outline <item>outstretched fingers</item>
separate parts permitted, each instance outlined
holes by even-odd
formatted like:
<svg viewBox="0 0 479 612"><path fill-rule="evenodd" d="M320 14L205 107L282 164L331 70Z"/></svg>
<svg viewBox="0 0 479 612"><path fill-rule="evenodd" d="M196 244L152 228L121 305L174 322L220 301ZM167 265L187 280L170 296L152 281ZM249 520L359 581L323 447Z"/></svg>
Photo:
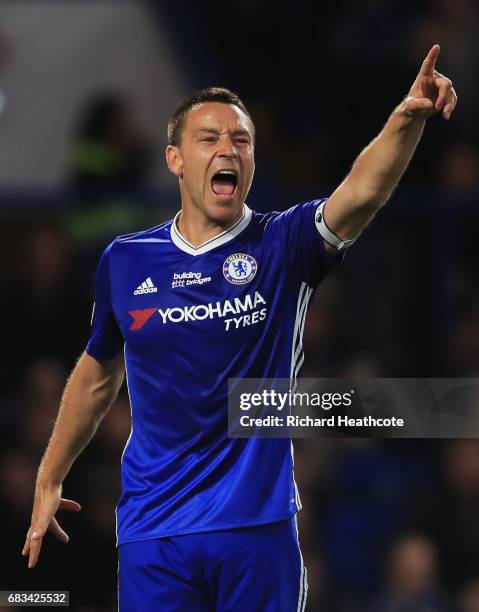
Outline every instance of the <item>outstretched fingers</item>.
<svg viewBox="0 0 479 612"><path fill-rule="evenodd" d="M48 530L63 543L69 543L69 537L67 533L63 530L56 519L52 517Z"/></svg>
<svg viewBox="0 0 479 612"><path fill-rule="evenodd" d="M69 543L69 537L67 533L63 530L58 522L54 516L50 523L48 528L51 533L64 543ZM63 509L68 510L77 511L81 510L81 506L76 502L72 500L66 499L61 499L59 506L59 509Z"/></svg>
<svg viewBox="0 0 479 612"><path fill-rule="evenodd" d="M74 511L80 511L81 509L81 505L73 500L61 498L59 506L59 509L64 509Z"/></svg>
<svg viewBox="0 0 479 612"><path fill-rule="evenodd" d="M37 564L42 545L43 539L47 530L48 530L63 543L68 543L69 539L68 535L61 527L54 515L58 509L77 511L81 510L81 505L72 500L62 498L57 505L54 500L49 500L40 507L39 515L37 520L33 521L28 531L21 555L29 557L28 564L28 568L33 568Z"/></svg>
<svg viewBox="0 0 479 612"><path fill-rule="evenodd" d="M58 506L58 502L53 499L47 497L40 506L37 520L32 524L30 529L31 531L29 551L29 558L28 567L31 568L35 567L39 556L42 544L43 538L52 521Z"/></svg>
<svg viewBox="0 0 479 612"><path fill-rule="evenodd" d="M33 530L31 526L27 533L26 539L22 550L22 554L23 556L27 556L29 554L30 542L31 535Z"/></svg>
<svg viewBox="0 0 479 612"><path fill-rule="evenodd" d="M30 538L29 547L29 556L28 567L29 569L33 568L37 564L42 544L43 539L46 529L44 530L37 526L32 533Z"/></svg>

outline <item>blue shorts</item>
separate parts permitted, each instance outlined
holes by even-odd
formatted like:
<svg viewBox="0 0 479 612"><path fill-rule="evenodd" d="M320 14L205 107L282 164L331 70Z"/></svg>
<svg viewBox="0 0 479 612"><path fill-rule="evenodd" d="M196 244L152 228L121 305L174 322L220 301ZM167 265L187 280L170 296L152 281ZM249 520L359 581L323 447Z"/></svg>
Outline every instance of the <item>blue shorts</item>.
<svg viewBox="0 0 479 612"><path fill-rule="evenodd" d="M119 612L303 612L306 603L307 585L306 572L299 547L295 517L284 521L254 527L160 538L123 544L119 548Z"/></svg>

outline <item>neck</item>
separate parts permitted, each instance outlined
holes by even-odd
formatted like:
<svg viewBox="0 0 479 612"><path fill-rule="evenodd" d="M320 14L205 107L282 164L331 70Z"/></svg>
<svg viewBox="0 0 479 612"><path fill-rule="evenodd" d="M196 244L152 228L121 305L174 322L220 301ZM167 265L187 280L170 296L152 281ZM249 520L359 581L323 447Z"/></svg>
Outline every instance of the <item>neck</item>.
<svg viewBox="0 0 479 612"><path fill-rule="evenodd" d="M196 247L201 245L233 226L242 216L244 208L243 205L235 215L224 222L212 220L199 210L195 208L183 207L180 215L177 221L177 227L182 236L192 245Z"/></svg>

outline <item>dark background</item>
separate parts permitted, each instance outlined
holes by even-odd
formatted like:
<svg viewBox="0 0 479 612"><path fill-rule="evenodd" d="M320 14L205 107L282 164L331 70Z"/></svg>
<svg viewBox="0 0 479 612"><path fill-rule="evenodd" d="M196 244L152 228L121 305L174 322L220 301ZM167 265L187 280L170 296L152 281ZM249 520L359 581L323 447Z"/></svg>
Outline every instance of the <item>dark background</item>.
<svg viewBox="0 0 479 612"><path fill-rule="evenodd" d="M212 84L226 86L241 94L257 126L257 173L248 204L258 210L281 210L299 201L330 194L347 172L357 153L378 133L389 114L407 92L427 51L436 41L442 45L438 69L453 79L459 98L458 110L449 122L432 117L410 168L389 203L348 253L343 264L319 288L305 327L305 377L476 377L479 369L479 312L477 235L479 179L479 6L472 0L349 0L279 4L262 0L144 3L150 22L166 24L168 42L190 90ZM163 152L135 127L135 109L122 91L99 91L80 108L62 180L48 190L0 188L0 444L0 495L3 542L0 589L69 589L73 609L87 612L116 610L116 564L114 508L119 492L120 456L130 430L128 398L123 391L93 441L74 466L62 492L84 506L80 514L63 513L60 520L72 539L66 547L47 536L37 569L29 571L20 553L28 526L36 470L51 431L65 380L88 339L94 269L101 250L116 234L146 228L170 217L181 206L173 179L151 181L152 170L163 161ZM475 440L346 440L296 441L296 475L304 507L299 516L303 553L309 572L308 611L335 612L479 612L479 442Z"/></svg>

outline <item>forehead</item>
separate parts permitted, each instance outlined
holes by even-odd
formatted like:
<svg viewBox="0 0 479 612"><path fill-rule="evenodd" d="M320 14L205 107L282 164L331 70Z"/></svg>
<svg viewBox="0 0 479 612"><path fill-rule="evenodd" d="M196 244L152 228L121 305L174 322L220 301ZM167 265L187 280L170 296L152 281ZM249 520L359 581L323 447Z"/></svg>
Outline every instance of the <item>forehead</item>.
<svg viewBox="0 0 479 612"><path fill-rule="evenodd" d="M241 129L246 131L252 134L251 123L247 115L239 108L232 104L212 102L207 102L196 105L189 110L185 125L185 129L193 131L204 129L214 129L222 131L224 130L233 131Z"/></svg>

